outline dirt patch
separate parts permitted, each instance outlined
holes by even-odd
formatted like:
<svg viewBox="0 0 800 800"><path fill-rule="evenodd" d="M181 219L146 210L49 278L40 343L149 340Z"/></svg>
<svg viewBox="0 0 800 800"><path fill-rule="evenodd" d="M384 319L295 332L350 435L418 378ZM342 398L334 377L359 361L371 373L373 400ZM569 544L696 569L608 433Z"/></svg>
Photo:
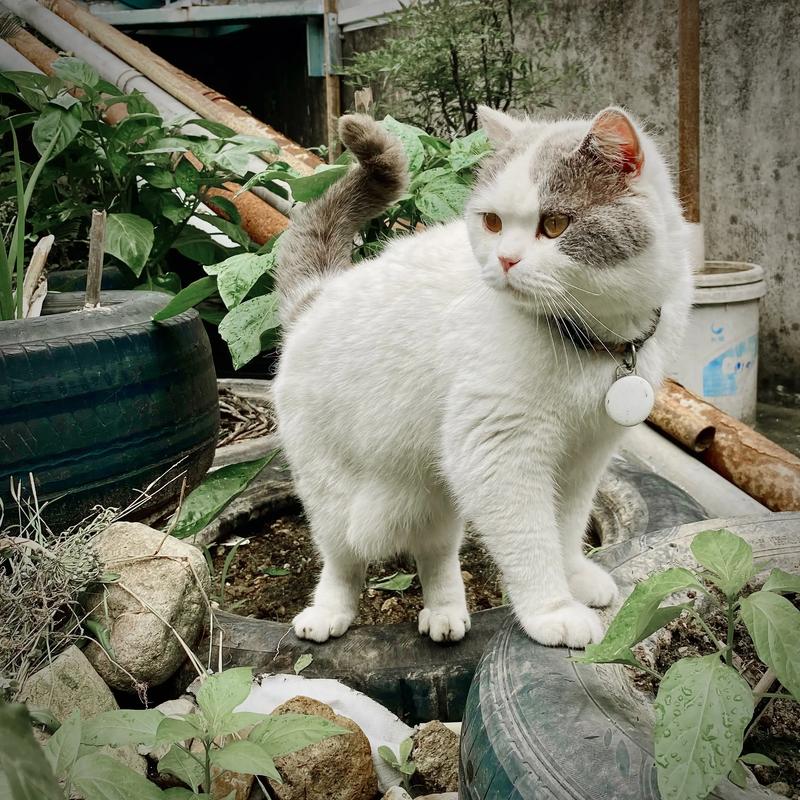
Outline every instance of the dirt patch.
<svg viewBox="0 0 800 800"><path fill-rule="evenodd" d="M315 586L320 566L305 519L298 513L286 513L269 522L264 530L248 536L249 543L239 547L228 569L223 607L238 614L276 621L288 622L306 606ZM502 593L499 574L487 551L470 536L462 547L461 560L468 605L472 612L502 605ZM419 579L415 576L409 588L402 592L367 587L362 594L357 623L388 623L415 621L423 603ZM385 578L399 572L408 574L417 572L412 559L396 558L371 565L368 572L368 581ZM217 582L220 577L230 546L212 545L212 557Z"/></svg>
<svg viewBox="0 0 800 800"><path fill-rule="evenodd" d="M775 699L767 708L756 727L745 741L744 752L757 752L768 756L778 763L777 767L752 766L753 772L763 785L784 784L790 788L786 796L800 800L800 704L792 701ZM715 649L709 637L693 619L682 616L668 625L654 652L655 659L647 657L642 646L637 648L637 656L649 663L662 675L676 661L684 657L707 655ZM734 651L734 665L752 687L758 682L764 670L746 628L741 621L735 626ZM723 642L727 636L727 619L721 611L713 610L703 615L714 635ZM632 671L634 683L642 690L655 695L658 683L651 676ZM800 608L800 598L794 597L794 605ZM753 591L755 587L750 587L745 593ZM775 786L782 791L785 787Z"/></svg>
<svg viewBox="0 0 800 800"><path fill-rule="evenodd" d="M219 447L236 442L268 435L276 430L276 422L272 408L267 404L258 403L237 395L228 389L222 388L219 392L220 414L220 430L218 440Z"/></svg>

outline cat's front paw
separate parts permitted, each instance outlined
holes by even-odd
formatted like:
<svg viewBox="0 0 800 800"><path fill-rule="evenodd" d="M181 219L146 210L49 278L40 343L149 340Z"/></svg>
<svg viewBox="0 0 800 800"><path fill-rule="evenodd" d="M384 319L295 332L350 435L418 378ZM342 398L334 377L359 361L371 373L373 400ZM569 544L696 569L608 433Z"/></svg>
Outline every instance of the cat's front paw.
<svg viewBox="0 0 800 800"><path fill-rule="evenodd" d="M611 604L617 596L618 590L613 578L601 567L588 559L584 559L575 571L568 575L568 584L573 597L581 603L592 607L603 608Z"/></svg>
<svg viewBox="0 0 800 800"><path fill-rule="evenodd" d="M444 607L423 608L419 614L419 632L423 635L427 634L434 642L449 641L453 642L462 640L470 628L471 624L469 614L465 607L443 606Z"/></svg>
<svg viewBox="0 0 800 800"><path fill-rule="evenodd" d="M353 615L332 610L322 606L313 605L307 608L295 616L292 622L295 634L298 638L310 640L321 643L326 641L331 637L337 637L343 635L349 627L353 619Z"/></svg>
<svg viewBox="0 0 800 800"><path fill-rule="evenodd" d="M604 634L604 628L596 612L579 602L572 601L554 610L525 616L520 621L526 633L537 642L550 646L565 646L573 648L584 648L587 644L600 641Z"/></svg>

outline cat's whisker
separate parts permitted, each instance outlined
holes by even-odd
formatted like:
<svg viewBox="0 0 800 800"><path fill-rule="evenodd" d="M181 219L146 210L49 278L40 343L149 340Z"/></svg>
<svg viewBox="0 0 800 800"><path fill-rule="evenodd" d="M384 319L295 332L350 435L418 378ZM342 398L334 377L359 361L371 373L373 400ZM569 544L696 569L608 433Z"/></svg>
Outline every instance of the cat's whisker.
<svg viewBox="0 0 800 800"><path fill-rule="evenodd" d="M585 373L582 359L576 343L571 337L567 337L570 341L576 354L576 358L580 367L582 375L585 377ZM552 300L558 310L560 315L564 316L568 316L568 311L561 304L558 297L552 296ZM562 333L562 342L564 337ZM561 300L564 300L562 296Z"/></svg>
<svg viewBox="0 0 800 800"><path fill-rule="evenodd" d="M581 313L579 309L573 303L577 303L582 306L577 299L566 290L566 295L563 299L571 304L570 306L577 317L580 324L594 336L596 341L600 343L603 348L614 361L615 363L620 364L615 354L611 352L605 343ZM592 344L584 332L584 334L587 344ZM587 313L589 312L584 307Z"/></svg>
<svg viewBox="0 0 800 800"><path fill-rule="evenodd" d="M593 292L584 288L576 286L560 278L559 278L554 281L561 286L567 287L584 293L592 296L599 297L603 294L599 292Z"/></svg>
<svg viewBox="0 0 800 800"><path fill-rule="evenodd" d="M565 289L565 293L570 296L573 301L587 314L607 331L613 335L624 341L627 338L622 334L610 328L593 314L583 303L570 292ZM595 331L590 328L589 329L596 335Z"/></svg>

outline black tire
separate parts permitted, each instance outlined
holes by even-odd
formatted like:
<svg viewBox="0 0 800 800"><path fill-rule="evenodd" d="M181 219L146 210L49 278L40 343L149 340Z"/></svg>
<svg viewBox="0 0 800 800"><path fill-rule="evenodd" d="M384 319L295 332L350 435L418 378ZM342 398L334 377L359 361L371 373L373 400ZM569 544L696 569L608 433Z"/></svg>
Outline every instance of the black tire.
<svg viewBox="0 0 800 800"><path fill-rule="evenodd" d="M48 283L48 290L52 292L74 292L85 291L87 278L87 270L83 269L59 270L49 273L47 277ZM101 286L101 290L120 290L131 287L131 276L122 272L118 267L106 266L103 270Z"/></svg>
<svg viewBox="0 0 800 800"><path fill-rule="evenodd" d="M199 482L212 462L219 425L217 387L208 341L197 313L191 310L157 325L150 317L166 303L164 294L134 291L103 293L103 308L72 313L83 306L83 294L49 294L43 316L35 319L0 323L0 495L7 513L12 506L10 479L26 481L29 473L35 477L39 501L54 501L45 509L44 518L51 527L66 527L82 519L94 505L124 508L158 477L164 488L139 510L140 514L168 504L180 493L181 480L169 480L185 471L189 488Z"/></svg>
<svg viewBox="0 0 800 800"><path fill-rule="evenodd" d="M619 665L589 665L572 663L568 649L543 647L530 641L513 619L508 621L492 640L477 669L466 704L460 748L460 800L476 800L659 800L652 746L652 714L647 697L634 691ZM726 527L749 540L756 556L791 571L800 563L800 513L783 513L733 520L712 520L670 528L625 541L597 554L596 560L612 572L624 593L638 580L667 564L691 563L688 543L701 530ZM774 796L755 790L744 792L725 780L710 797L741 800Z"/></svg>
<svg viewBox="0 0 800 800"><path fill-rule="evenodd" d="M213 646L218 646L221 629L224 643L225 666L253 666L257 671L290 674L299 655L310 652L314 659L303 676L336 678L380 702L410 724L432 719L461 720L469 687L479 660L491 638L511 614L507 606L473 613L471 632L460 643L441 645L419 635L415 623L354 626L342 637L320 645L296 639L288 624L249 618L225 612L216 614ZM605 539L617 541L627 536L638 537L658 528L706 518L704 509L679 488L643 467L623 459L615 459L597 497L605 513L596 519L595 530ZM257 525L275 513L275 505L291 497L291 483L282 458L275 458L258 478L214 523L216 538L242 534L244 524ZM276 449L276 441L264 445L264 453ZM212 644L207 640L199 646L202 653ZM256 458L260 453L250 452L248 458Z"/></svg>

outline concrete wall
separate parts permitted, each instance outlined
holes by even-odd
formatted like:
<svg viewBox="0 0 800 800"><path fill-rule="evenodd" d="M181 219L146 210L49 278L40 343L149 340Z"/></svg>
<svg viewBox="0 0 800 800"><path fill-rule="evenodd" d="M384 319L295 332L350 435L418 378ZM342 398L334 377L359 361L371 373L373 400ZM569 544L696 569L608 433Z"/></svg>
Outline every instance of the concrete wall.
<svg viewBox="0 0 800 800"><path fill-rule="evenodd" d="M795 0L701 0L701 113L702 217L706 230L706 256L710 259L759 262L766 270L769 291L761 307L761 377L766 384L782 383L800 389L800 45L800 4ZM520 36L526 47L535 48L543 36L568 34L564 56L581 59L587 70L588 85L566 93L556 100L556 113L589 115L611 103L622 104L644 120L660 138L673 163L677 163L677 0L549 0L547 16L540 27L530 20L522 22ZM363 49L382 37L381 28L347 33L346 49Z"/></svg>

